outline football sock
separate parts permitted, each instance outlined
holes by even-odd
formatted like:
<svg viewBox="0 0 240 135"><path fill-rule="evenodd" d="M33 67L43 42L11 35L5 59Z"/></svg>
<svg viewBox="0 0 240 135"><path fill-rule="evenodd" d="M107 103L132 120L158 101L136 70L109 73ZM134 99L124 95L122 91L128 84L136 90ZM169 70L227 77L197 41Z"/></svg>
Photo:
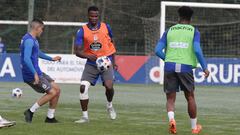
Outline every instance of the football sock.
<svg viewBox="0 0 240 135"><path fill-rule="evenodd" d="M55 109L51 109L49 108L48 110L47 117L51 119L54 118Z"/></svg>
<svg viewBox="0 0 240 135"><path fill-rule="evenodd" d="M107 104L107 108L112 108L113 104L112 106L112 102L108 102Z"/></svg>
<svg viewBox="0 0 240 135"><path fill-rule="evenodd" d="M30 111L34 113L40 106L37 102L30 108Z"/></svg>
<svg viewBox="0 0 240 135"><path fill-rule="evenodd" d="M82 111L83 117L88 118L88 111Z"/></svg>
<svg viewBox="0 0 240 135"><path fill-rule="evenodd" d="M170 120L174 119L174 112L173 111L169 111L168 114L169 121L172 121Z"/></svg>
<svg viewBox="0 0 240 135"><path fill-rule="evenodd" d="M197 118L193 118L195 119L190 119L191 123L191 128L194 129L197 127Z"/></svg>

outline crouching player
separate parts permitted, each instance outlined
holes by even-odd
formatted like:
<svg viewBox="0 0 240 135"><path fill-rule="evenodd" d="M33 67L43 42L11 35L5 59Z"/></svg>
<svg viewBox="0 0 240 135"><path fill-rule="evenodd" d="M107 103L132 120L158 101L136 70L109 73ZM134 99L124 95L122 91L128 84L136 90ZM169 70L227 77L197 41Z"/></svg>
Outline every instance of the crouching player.
<svg viewBox="0 0 240 135"><path fill-rule="evenodd" d="M21 64L22 74L24 82L31 86L36 92L41 93L45 93L31 108L26 110L24 113L26 122L31 123L32 121L33 115L36 110L41 106L49 102L49 107L46 119L45 120L46 123L55 123L59 122L55 119L54 115L60 94L60 89L57 84L55 84L53 79L52 79L46 74L42 72L38 64L38 59L39 57L46 60L55 61L60 61L61 57L57 56L53 58L43 53L39 48L39 44L37 38L37 37L41 37L40 36L43 31L44 25L42 21L38 19L34 19L31 23L30 25L31 29L29 33L25 34L22 39L20 47L21 55Z"/></svg>

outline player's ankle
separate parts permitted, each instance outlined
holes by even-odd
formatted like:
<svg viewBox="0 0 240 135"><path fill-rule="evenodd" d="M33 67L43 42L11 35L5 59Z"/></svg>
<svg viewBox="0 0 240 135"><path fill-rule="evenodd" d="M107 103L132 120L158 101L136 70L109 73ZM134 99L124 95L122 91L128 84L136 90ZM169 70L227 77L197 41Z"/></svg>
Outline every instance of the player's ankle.
<svg viewBox="0 0 240 135"><path fill-rule="evenodd" d="M112 108L113 107L112 102L107 102L107 108Z"/></svg>
<svg viewBox="0 0 240 135"><path fill-rule="evenodd" d="M82 117L87 118L88 118L88 111L82 111Z"/></svg>

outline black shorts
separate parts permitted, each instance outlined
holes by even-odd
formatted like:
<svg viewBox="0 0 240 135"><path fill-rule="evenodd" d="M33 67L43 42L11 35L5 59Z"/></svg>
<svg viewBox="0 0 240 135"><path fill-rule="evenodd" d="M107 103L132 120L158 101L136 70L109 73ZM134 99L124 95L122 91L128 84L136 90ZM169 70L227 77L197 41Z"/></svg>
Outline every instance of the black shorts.
<svg viewBox="0 0 240 135"><path fill-rule="evenodd" d="M180 88L183 91L194 91L195 87L194 82L193 71L189 72L175 73L177 72L169 72L165 71L164 74L164 92L166 93L175 92L179 92Z"/></svg>
<svg viewBox="0 0 240 135"><path fill-rule="evenodd" d="M33 85L34 81L30 82L26 82L27 84L33 88L36 92L41 93L45 93L51 89L52 88L51 83L54 81L51 77L44 73L42 73L42 76L39 76L39 82L38 84L34 84Z"/></svg>

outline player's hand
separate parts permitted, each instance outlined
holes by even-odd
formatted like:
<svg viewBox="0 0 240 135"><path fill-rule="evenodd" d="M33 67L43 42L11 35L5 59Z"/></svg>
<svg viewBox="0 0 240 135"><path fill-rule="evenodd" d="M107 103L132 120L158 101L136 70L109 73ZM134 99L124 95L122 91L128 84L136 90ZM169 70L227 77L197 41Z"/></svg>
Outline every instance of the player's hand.
<svg viewBox="0 0 240 135"><path fill-rule="evenodd" d="M97 60L97 56L95 55L87 55L86 58L92 61L96 61Z"/></svg>
<svg viewBox="0 0 240 135"><path fill-rule="evenodd" d="M207 68L206 70L205 68L204 73L205 78L207 78L209 75L210 73Z"/></svg>
<svg viewBox="0 0 240 135"><path fill-rule="evenodd" d="M59 56L54 57L52 58L54 62L55 61L61 61L61 57Z"/></svg>
<svg viewBox="0 0 240 135"><path fill-rule="evenodd" d="M33 84L35 85L39 83L39 77L37 73L35 73L34 76L34 83Z"/></svg>

